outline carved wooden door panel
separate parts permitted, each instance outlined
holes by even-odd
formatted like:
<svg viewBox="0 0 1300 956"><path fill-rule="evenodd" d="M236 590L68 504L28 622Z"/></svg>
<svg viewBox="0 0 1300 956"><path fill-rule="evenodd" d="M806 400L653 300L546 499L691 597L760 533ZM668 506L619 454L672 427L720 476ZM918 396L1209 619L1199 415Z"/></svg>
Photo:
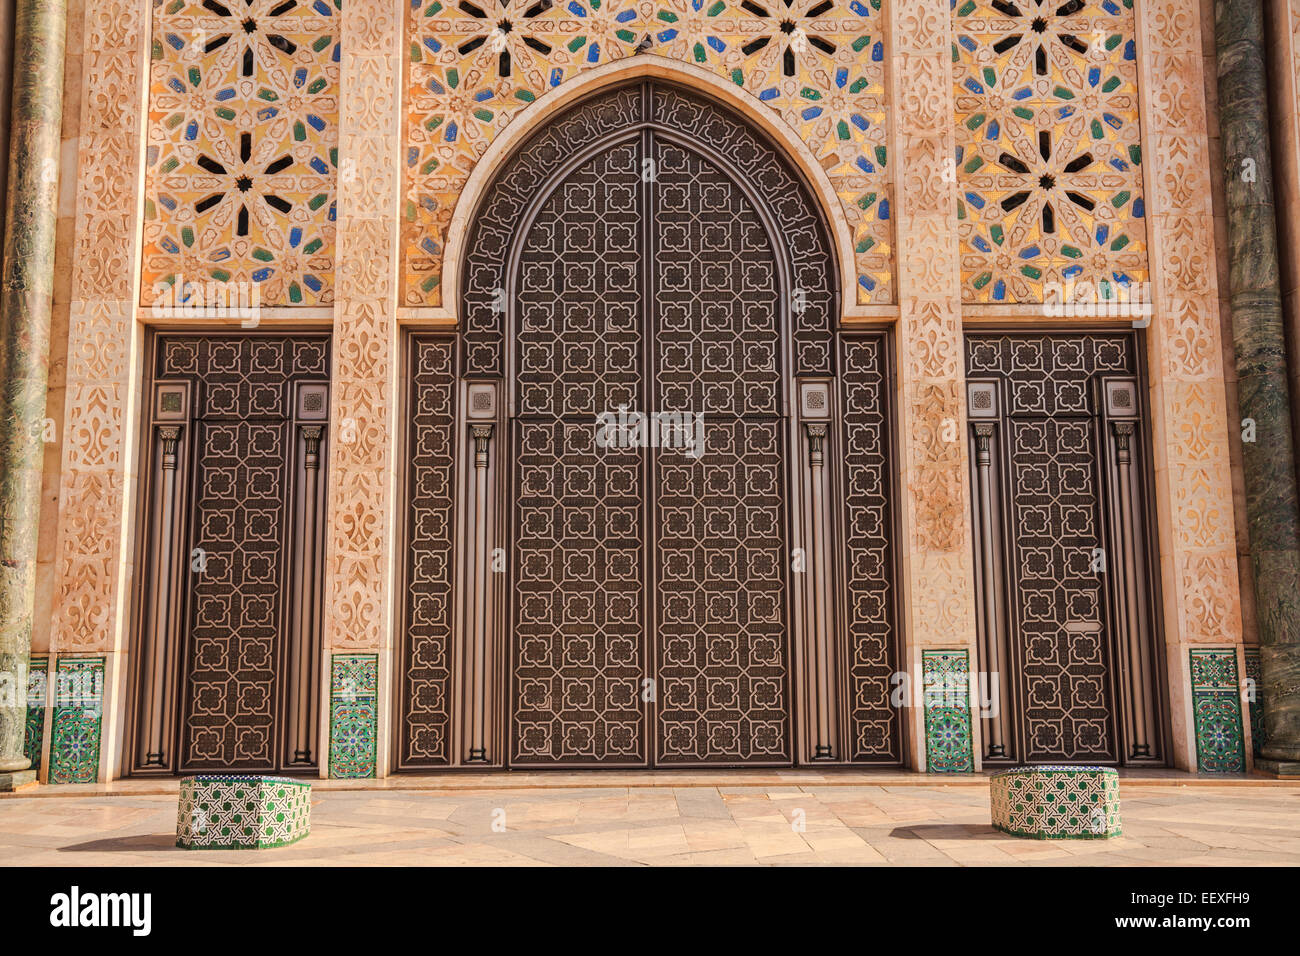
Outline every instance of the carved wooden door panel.
<svg viewBox="0 0 1300 956"><path fill-rule="evenodd" d="M328 409L329 341L321 336L159 335L155 348L150 469L145 479L150 507L143 588L134 754L134 771L271 771L318 766L316 743L324 446Z"/></svg>

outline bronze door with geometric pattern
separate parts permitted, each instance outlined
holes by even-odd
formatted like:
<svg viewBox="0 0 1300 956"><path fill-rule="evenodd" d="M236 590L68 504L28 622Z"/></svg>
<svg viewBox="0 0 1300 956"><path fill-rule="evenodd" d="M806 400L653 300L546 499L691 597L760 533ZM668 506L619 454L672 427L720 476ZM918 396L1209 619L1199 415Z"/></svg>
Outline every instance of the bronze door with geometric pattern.
<svg viewBox="0 0 1300 956"><path fill-rule="evenodd" d="M513 524L518 573L514 584L511 764L789 764L790 755L785 538L787 495L785 402L776 253L753 205L740 188L703 154L650 128L595 152L559 182L537 212L522 244L516 313ZM683 426L661 445L665 421ZM599 441L601 415L613 425Z"/></svg>
<svg viewBox="0 0 1300 956"><path fill-rule="evenodd" d="M138 609L138 655L131 772L262 771L312 771L318 765L317 740L325 449L330 351L327 335L160 334L155 341L146 459L143 570Z"/></svg>
<svg viewBox="0 0 1300 956"><path fill-rule="evenodd" d="M896 764L901 760L898 709L890 706L891 675L896 674L887 338L875 331L839 336L837 266L826 222L805 179L766 137L722 103L673 84L645 79L601 90L556 114L501 164L473 216L462 262L459 329L409 336L405 565L397 767L414 770L444 766L553 767L785 766L810 761Z"/></svg>
<svg viewBox="0 0 1300 956"><path fill-rule="evenodd" d="M1157 652L1149 499L1151 480L1146 454L1146 424L1137 347L1133 333L968 333L966 338L980 661L986 699L1000 702L982 717L985 762L1159 763L1163 751Z"/></svg>

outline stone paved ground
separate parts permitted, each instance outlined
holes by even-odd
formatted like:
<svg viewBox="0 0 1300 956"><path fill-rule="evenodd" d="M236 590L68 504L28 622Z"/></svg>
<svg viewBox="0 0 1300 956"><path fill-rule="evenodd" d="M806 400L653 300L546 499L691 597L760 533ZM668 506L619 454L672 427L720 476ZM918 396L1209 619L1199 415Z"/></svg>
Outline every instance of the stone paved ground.
<svg viewBox="0 0 1300 956"><path fill-rule="evenodd" d="M318 790L313 796L312 834L299 844L274 850L189 852L175 849L176 796L169 794L137 794L128 789L114 796L9 796L0 801L0 863L11 865L227 865L231 864L442 865L689 865L693 864L1038 865L1300 865L1300 785L1249 786L1124 783L1121 790L1124 836L1107 841L1035 841L1008 837L990 828L987 783L973 780L963 785L743 785L468 788L416 790ZM492 829L504 810L504 833Z"/></svg>

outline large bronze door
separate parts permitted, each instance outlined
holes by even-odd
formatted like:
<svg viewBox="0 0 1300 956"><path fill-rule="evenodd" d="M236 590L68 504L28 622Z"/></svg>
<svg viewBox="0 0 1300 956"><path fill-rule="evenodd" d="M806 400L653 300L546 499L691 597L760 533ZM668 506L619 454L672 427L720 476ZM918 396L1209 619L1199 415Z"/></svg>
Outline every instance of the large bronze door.
<svg viewBox="0 0 1300 956"><path fill-rule="evenodd" d="M772 242L742 189L702 153L647 130L595 152L555 186L533 220L521 251L516 319L513 524L518 573L512 595L512 764L783 763L790 762L785 569L786 490L784 400L778 273Z"/></svg>
<svg viewBox="0 0 1300 956"><path fill-rule="evenodd" d="M317 731L325 453L328 408L329 340L323 335L160 334L155 341L144 487L148 504L142 562L132 760L132 772L312 770L318 766Z"/></svg>
<svg viewBox="0 0 1300 956"><path fill-rule="evenodd" d="M841 341L850 374L837 381L837 271L827 228L805 180L757 130L716 101L656 79L602 90L555 116L501 165L473 216L458 293L463 324L454 332L412 334L409 370L406 565L398 766L779 766L808 761L897 763L901 736L889 696L894 663L887 342L879 333L853 333Z"/></svg>
<svg viewBox="0 0 1300 956"><path fill-rule="evenodd" d="M1043 334L968 334L967 347L981 672L984 692L983 736L986 761L1130 763L1158 762L1162 756L1154 598L1145 417L1136 339L1131 333Z"/></svg>

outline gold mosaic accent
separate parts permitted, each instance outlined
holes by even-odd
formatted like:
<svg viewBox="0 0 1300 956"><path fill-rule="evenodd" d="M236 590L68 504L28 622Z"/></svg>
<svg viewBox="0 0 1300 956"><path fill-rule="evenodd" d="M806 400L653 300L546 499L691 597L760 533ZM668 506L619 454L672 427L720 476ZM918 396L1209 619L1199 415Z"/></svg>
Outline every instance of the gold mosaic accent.
<svg viewBox="0 0 1300 956"><path fill-rule="evenodd" d="M402 236L405 306L443 305L440 283L446 234L456 202L478 159L518 112L586 70L642 52L668 57L715 71L774 110L814 152L842 202L854 241L860 303L893 301L892 242L885 100L885 49L879 0L428 0L411 4L408 23L407 118Z"/></svg>
<svg viewBox="0 0 1300 956"><path fill-rule="evenodd" d="M147 150L142 302L169 305L194 304L200 283L244 283L244 302L251 301L254 286L261 306L324 305L333 300L340 0L157 0L154 8Z"/></svg>

